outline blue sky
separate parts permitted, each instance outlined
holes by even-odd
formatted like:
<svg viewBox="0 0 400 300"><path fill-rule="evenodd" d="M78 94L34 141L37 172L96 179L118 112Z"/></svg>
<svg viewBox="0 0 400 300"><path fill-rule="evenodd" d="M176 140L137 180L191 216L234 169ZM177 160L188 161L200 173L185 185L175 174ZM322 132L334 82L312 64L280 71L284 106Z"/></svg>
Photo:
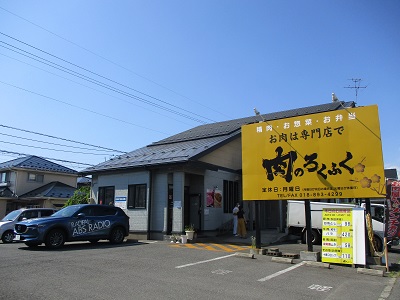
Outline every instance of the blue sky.
<svg viewBox="0 0 400 300"><path fill-rule="evenodd" d="M396 134L400 99L397 89L400 85L400 1L393 1L190 1L108 1L100 0L80 1L0 0L0 96L2 107L0 134L0 150L30 154L72 162L97 164L119 153L65 141L70 140L121 151L131 151L172 135L205 123L251 116L255 106L262 114L330 102L334 91L340 100L355 101L355 89L345 88L354 85L352 78L362 79L356 103L360 106L377 104L379 108L384 162L386 168L400 168L400 140ZM0 161L7 161L18 156L3 152L0 156ZM77 170L83 169L85 165L61 163ZM64 140L50 138L27 131L58 137Z"/></svg>

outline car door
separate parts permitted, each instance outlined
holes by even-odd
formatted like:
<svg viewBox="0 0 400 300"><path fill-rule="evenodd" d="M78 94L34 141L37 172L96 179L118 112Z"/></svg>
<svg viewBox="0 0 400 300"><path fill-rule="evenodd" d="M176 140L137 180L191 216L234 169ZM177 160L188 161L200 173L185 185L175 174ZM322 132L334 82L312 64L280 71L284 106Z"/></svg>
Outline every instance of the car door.
<svg viewBox="0 0 400 300"><path fill-rule="evenodd" d="M70 236L72 240L87 240L92 238L92 236L96 234L90 229L94 226L90 224L92 224L95 222L93 212L93 206L85 206L80 209L75 213L73 217L69 218L68 223L69 223L68 228L70 232Z"/></svg>
<svg viewBox="0 0 400 300"><path fill-rule="evenodd" d="M93 206L93 222L91 222L91 226L89 231L93 232L93 236L95 236L99 238L108 238L110 233L110 230L115 218L116 210L112 206L108 206L101 205L97 206Z"/></svg>

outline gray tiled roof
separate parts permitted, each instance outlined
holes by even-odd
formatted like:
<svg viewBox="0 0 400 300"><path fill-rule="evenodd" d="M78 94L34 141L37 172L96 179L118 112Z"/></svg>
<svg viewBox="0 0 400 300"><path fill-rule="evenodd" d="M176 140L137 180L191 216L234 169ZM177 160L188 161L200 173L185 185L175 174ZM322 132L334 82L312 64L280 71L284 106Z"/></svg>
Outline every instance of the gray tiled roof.
<svg viewBox="0 0 400 300"><path fill-rule="evenodd" d="M325 104L290 110L262 115L262 116L254 116L203 125L198 126L141 148L86 169L81 172L83 174L90 174L99 171L122 169L171 163L186 162L202 153L220 145L225 142L240 134L241 126L261 121L262 119L270 121L279 119L330 111L342 109L343 107L355 107L355 102L334 102Z"/></svg>
<svg viewBox="0 0 400 300"><path fill-rule="evenodd" d="M91 170L102 170L113 169L128 168L161 164L183 162L219 144L237 134L238 133L235 133L225 136L212 137L198 140L192 140L169 144L154 145L143 147L123 155L111 159L93 167L89 167L81 172L89 175Z"/></svg>
<svg viewBox="0 0 400 300"><path fill-rule="evenodd" d="M28 169L39 171L45 171L63 173L73 174L77 174L77 171L60 165L39 157L35 156L27 156L25 157L19 158L12 160L6 162L0 163L0 170L13 168Z"/></svg>
<svg viewBox="0 0 400 300"><path fill-rule="evenodd" d="M79 184L90 184L91 182L91 178L85 177L78 177L77 182Z"/></svg>
<svg viewBox="0 0 400 300"><path fill-rule="evenodd" d="M12 197L14 195L12 191L7 187L1 187L0 190L0 197Z"/></svg>
<svg viewBox="0 0 400 300"><path fill-rule="evenodd" d="M44 198L42 197L49 198L47 197L56 198L63 198L67 199L71 197L74 193L76 189L76 188L57 181L55 181L33 190L20 196L19 198L29 198L33 197L38 198Z"/></svg>
<svg viewBox="0 0 400 300"><path fill-rule="evenodd" d="M333 102L330 103L302 108L288 110L280 112L271 113L260 116L254 116L237 119L214 123L199 126L151 144L152 145L159 145L204 138L220 136L226 135L241 129L241 126L261 121L262 119L269 121L286 118L317 113L331 111L341 109L343 104L343 106L348 107L354 105L354 102Z"/></svg>

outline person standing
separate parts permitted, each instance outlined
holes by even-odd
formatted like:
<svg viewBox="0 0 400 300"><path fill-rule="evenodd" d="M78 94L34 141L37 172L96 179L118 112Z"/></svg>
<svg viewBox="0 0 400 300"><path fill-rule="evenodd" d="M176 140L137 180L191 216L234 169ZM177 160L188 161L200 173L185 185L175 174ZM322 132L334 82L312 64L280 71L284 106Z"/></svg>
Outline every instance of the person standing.
<svg viewBox="0 0 400 300"><path fill-rule="evenodd" d="M239 206L239 210L237 214L238 220L238 235L242 238L246 238L247 233L246 228L246 220L244 211L242 206Z"/></svg>
<svg viewBox="0 0 400 300"><path fill-rule="evenodd" d="M237 203L232 212L233 214L233 234L234 236L238 236L237 232L238 224L238 219L237 214L239 210L239 203Z"/></svg>

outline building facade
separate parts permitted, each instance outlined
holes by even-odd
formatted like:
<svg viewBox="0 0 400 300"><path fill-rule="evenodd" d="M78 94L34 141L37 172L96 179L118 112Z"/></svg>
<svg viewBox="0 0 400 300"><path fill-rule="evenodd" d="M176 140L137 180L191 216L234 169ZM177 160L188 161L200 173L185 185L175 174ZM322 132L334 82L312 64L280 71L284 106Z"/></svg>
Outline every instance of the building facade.
<svg viewBox="0 0 400 300"><path fill-rule="evenodd" d="M65 167L42 158L35 156L28 156L8 161L0 164L0 216L4 216L9 212L16 209L24 207L32 208L39 207L60 208L72 196L77 186L77 171Z"/></svg>
<svg viewBox="0 0 400 300"><path fill-rule="evenodd" d="M81 175L92 175L91 196L95 203L119 206L130 216L130 231L140 237L157 239L166 234L183 232L186 225L193 224L197 231L229 231L232 220L232 210L236 203L241 203L244 207L249 224L253 224L254 208L252 202L242 198L242 179L241 174L242 162L241 125L343 109L347 107L354 107L354 102L333 102L309 107L203 125L191 129L167 138L82 171ZM263 201L260 206L262 218L260 228L284 228L285 212L282 201Z"/></svg>

